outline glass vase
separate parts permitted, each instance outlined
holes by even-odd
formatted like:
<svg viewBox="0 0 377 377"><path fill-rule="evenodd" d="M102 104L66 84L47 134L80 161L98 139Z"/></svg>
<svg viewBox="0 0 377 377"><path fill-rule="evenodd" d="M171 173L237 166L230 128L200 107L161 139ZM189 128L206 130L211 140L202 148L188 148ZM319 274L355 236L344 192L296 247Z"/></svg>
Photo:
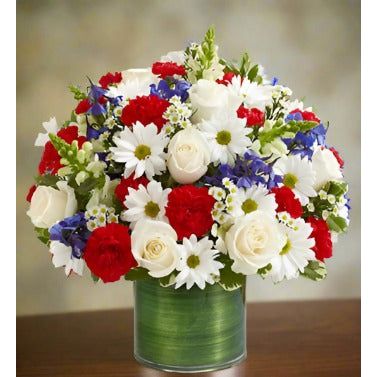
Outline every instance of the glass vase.
<svg viewBox="0 0 377 377"><path fill-rule="evenodd" d="M230 367L246 358L246 324L245 285L232 291L225 291L219 284L207 285L203 291L195 285L189 291L184 287L177 289L173 287L161 287L157 279L152 279L134 282L135 307L134 314L134 354L137 361L150 367L167 371L188 372L211 371Z"/></svg>

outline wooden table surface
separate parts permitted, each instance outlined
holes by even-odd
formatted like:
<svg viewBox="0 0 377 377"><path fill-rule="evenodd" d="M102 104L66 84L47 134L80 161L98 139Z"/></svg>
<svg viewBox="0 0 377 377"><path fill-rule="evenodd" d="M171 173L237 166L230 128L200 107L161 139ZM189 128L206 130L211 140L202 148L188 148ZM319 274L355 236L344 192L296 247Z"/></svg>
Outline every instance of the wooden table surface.
<svg viewBox="0 0 377 377"><path fill-rule="evenodd" d="M247 339L248 359L237 366L221 371L195 374L202 377L347 377L360 376L360 300L339 301L317 301L266 303L249 304L247 311ZM40 316L17 317L17 377L79 377L162 377L187 376L183 374L161 372L141 366L133 358L133 310L114 310Z"/></svg>

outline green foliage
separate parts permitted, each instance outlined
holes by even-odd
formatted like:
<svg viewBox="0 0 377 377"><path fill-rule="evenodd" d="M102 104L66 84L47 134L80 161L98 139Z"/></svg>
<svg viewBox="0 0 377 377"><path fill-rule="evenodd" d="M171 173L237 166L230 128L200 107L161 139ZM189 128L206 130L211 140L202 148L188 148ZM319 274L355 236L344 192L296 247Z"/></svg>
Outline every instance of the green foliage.
<svg viewBox="0 0 377 377"><path fill-rule="evenodd" d="M101 175L100 177L96 178L92 176L88 178L75 189L75 192L79 194L80 195L84 195L89 192L96 188L101 188L104 186L105 182L105 175Z"/></svg>
<svg viewBox="0 0 377 377"><path fill-rule="evenodd" d="M330 230L334 231L338 233L342 233L346 231L347 229L347 224L346 220L342 217L334 215L335 214L331 214L327 217L326 222Z"/></svg>
<svg viewBox="0 0 377 377"><path fill-rule="evenodd" d="M338 233L342 233L346 231L348 227L346 221L343 217L337 216L336 212L332 212L337 210L338 203L340 199L344 197L344 195L348 190L348 185L344 182L330 181L323 186L321 190L319 195L310 199L310 205L314 205L314 210L310 211L308 210L308 206L305 207L304 217L313 216L320 218L324 217L322 212L327 211L329 214L326 220L329 229ZM334 202L330 203L328 197L329 195L333 195ZM321 191L323 191L327 194L325 196L321 196Z"/></svg>
<svg viewBox="0 0 377 377"><path fill-rule="evenodd" d="M40 175L35 177L36 184L39 186L49 186L55 188L57 188L56 183L60 180L59 176L55 175L47 174L43 174L45 175Z"/></svg>
<svg viewBox="0 0 377 377"><path fill-rule="evenodd" d="M210 27L207 31L204 37L204 39L201 45L203 54L199 56L199 59L202 64L203 68L209 68L216 54L214 40L215 42L215 31L213 27Z"/></svg>
<svg viewBox="0 0 377 377"><path fill-rule="evenodd" d="M186 58L185 65L187 71L193 74L194 78L199 79L203 78L203 72L211 68L214 63L218 61L216 50L215 41L215 31L213 27L210 27L207 31L204 37L203 41L200 45L193 43L188 47L185 51Z"/></svg>
<svg viewBox="0 0 377 377"><path fill-rule="evenodd" d="M292 121L285 123L280 119L273 123L271 127L265 127L261 129L258 135L258 139L262 147L271 142L277 138L281 138L287 136L294 137L298 131L304 132L308 131L317 125L317 122L303 121Z"/></svg>
<svg viewBox="0 0 377 377"><path fill-rule="evenodd" d="M326 267L324 263L319 261L309 261L309 264L304 268L304 272L300 274L303 276L314 281L320 281L324 279L327 275L327 272Z"/></svg>
<svg viewBox="0 0 377 377"><path fill-rule="evenodd" d="M73 111L72 110L70 119L65 121L62 126L62 128L64 128L68 126L73 122L77 122L77 117L75 111Z"/></svg>
<svg viewBox="0 0 377 377"><path fill-rule="evenodd" d="M347 183L344 182L330 181L323 187L323 190L330 194L334 195L337 199L342 196L348 191L348 187Z"/></svg>
<svg viewBox="0 0 377 377"><path fill-rule="evenodd" d="M159 181L164 189L167 188L171 188L176 187L179 185L172 177L169 172L168 170L160 175L155 177L156 180Z"/></svg>
<svg viewBox="0 0 377 377"><path fill-rule="evenodd" d="M97 283L100 279L100 278L92 273L91 272L91 277L94 283Z"/></svg>
<svg viewBox="0 0 377 377"><path fill-rule="evenodd" d="M262 77L258 75L259 69L259 65L252 62L247 52L245 52L242 56L238 66L232 63L221 60L220 63L224 65L227 72L232 72L243 77L247 77L251 82L254 81L260 84L262 81Z"/></svg>
<svg viewBox="0 0 377 377"><path fill-rule="evenodd" d="M220 269L220 279L218 283L226 290L229 291L235 290L245 284L246 280L246 276L240 273L235 273L231 268L233 262L228 255L224 254L220 254L217 260L223 264L224 268Z"/></svg>
<svg viewBox="0 0 377 377"><path fill-rule="evenodd" d="M167 287L173 284L174 282L175 277L177 276L177 272L175 271L172 272L172 273L166 276L159 279L160 285L163 287Z"/></svg>
<svg viewBox="0 0 377 377"><path fill-rule="evenodd" d="M49 228L43 228L35 227L34 229L37 235L37 237L40 241L46 245L49 245L50 241L50 235L48 229Z"/></svg>
<svg viewBox="0 0 377 377"><path fill-rule="evenodd" d="M137 268L132 268L124 277L125 280L130 281L142 280L151 279L151 277L148 273L148 270L144 268L140 267L135 267Z"/></svg>
<svg viewBox="0 0 377 377"><path fill-rule="evenodd" d="M79 152L78 143L75 139L72 143L73 144L69 144L62 139L58 136L51 133L49 136L52 143L55 148L58 152L58 153L62 158L61 163L64 165L69 166L69 173L73 174L82 171L84 171L88 161L88 156L84 153Z"/></svg>
<svg viewBox="0 0 377 377"><path fill-rule="evenodd" d="M271 272L272 266L269 262L269 264L262 268L258 269L257 273L263 278L265 278L269 272L270 270Z"/></svg>
<svg viewBox="0 0 377 377"><path fill-rule="evenodd" d="M70 91L70 92L74 94L74 99L77 100L82 100L88 97L87 96L84 92L82 92L78 86L73 85L69 85L68 87Z"/></svg>
<svg viewBox="0 0 377 377"><path fill-rule="evenodd" d="M56 135L50 134L49 136L52 143L62 158L60 162L65 166L58 171L58 175L63 176L68 176L70 186L73 187L78 195L85 195L95 188L99 189L103 187L105 182L105 176L103 170L106 165L103 161L93 160L92 144L88 142L84 143L81 149L79 149L77 140L75 140L70 144L69 144Z"/></svg>

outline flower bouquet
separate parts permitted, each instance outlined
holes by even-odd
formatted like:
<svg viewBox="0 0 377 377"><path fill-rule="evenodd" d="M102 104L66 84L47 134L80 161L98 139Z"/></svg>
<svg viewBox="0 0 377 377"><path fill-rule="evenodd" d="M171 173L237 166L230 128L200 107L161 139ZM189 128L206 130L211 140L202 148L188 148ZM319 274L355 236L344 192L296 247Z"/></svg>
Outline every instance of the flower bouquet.
<svg viewBox="0 0 377 377"><path fill-rule="evenodd" d="M64 268L66 276L80 275L88 268L94 281L112 282L123 279L135 282L135 357L145 364L163 369L183 371L214 370L232 365L245 357L245 283L247 275L256 275L274 282L301 277L319 281L326 276L325 259L332 257L332 245L349 224L349 201L342 171L343 161L335 149L327 145L325 139L328 126L309 108L305 108L301 101L292 99L292 91L274 78L267 78L261 65L253 64L246 52L237 64L219 58L213 29L209 28L201 44L192 43L183 51L170 52L147 68L104 74L97 83L90 80L86 90L69 86L77 103L69 119L59 125L54 117L42 124L46 132L38 135L35 145L43 148L36 181L27 198L30 203L29 215L39 239L49 246L53 265Z"/></svg>

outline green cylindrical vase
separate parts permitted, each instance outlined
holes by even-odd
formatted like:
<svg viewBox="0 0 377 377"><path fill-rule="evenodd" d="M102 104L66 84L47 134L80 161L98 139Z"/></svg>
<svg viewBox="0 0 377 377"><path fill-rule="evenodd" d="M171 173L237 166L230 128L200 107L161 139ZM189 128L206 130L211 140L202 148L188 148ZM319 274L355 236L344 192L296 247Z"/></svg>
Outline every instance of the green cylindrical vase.
<svg viewBox="0 0 377 377"><path fill-rule="evenodd" d="M150 367L167 371L188 372L211 371L230 367L246 358L246 327L245 285L232 291L225 291L219 284L207 285L203 291L195 285L189 291L184 287L177 289L173 287L161 287L158 280L152 279L134 282L135 305L134 316L134 353L136 360Z"/></svg>

